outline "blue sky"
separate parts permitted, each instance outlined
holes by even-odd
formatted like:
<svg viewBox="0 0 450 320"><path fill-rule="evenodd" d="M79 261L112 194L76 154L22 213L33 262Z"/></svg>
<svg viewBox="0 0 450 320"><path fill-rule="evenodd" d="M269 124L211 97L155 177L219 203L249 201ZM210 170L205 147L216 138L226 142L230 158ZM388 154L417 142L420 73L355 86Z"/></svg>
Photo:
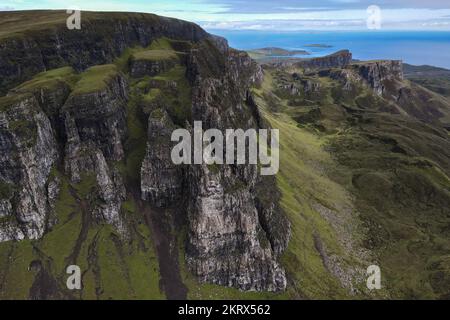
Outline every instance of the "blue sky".
<svg viewBox="0 0 450 320"><path fill-rule="evenodd" d="M148 12L193 21L210 30L218 29L229 30L265 30L284 31L307 30L363 30L367 28L366 22L368 17L367 8L371 5L377 5L381 10L381 28L388 30L400 29L409 30L450 30L450 0L442 0L345 0L242 0L131 0L127 1L115 0L43 0L39 1L27 0L0 0L0 10L49 9L64 9L72 7L78 7L83 10Z"/></svg>

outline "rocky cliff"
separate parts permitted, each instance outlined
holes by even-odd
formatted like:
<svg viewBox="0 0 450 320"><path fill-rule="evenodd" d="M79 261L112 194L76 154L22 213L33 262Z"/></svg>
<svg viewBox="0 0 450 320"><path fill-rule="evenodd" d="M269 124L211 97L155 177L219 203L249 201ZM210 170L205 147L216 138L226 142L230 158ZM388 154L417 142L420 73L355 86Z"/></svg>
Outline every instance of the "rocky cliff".
<svg viewBox="0 0 450 320"><path fill-rule="evenodd" d="M277 68L281 68L292 67L301 68L307 70L311 70L333 68L344 68L352 62L352 53L347 50L342 50L326 56L313 58L299 58L283 59L279 59L274 62L269 60L263 62L266 64L274 66Z"/></svg>
<svg viewBox="0 0 450 320"><path fill-rule="evenodd" d="M203 129L259 128L260 120L247 104L250 97L250 88L259 84L263 77L261 68L245 53L229 48L225 40L208 34L195 25L181 21L140 14L112 14L84 13L82 30L67 31L64 24L45 25L36 30L18 30L0 38L0 69L3 75L0 89L7 95L0 100L1 120L0 140L1 144L0 180L2 185L0 241L41 239L62 221L54 203L60 196L61 179L66 179L83 212L83 227L73 255L77 256L89 230L87 225L112 225L122 241L135 238L135 226L125 214L124 203L144 201L142 206L168 215L165 228L173 228L174 219L179 219L187 226L186 251L187 267L199 281L238 288L242 290L281 291L286 289L286 275L278 259L287 246L290 235L290 226L279 205L280 193L258 192L264 184L276 189L275 179L268 182L260 177L255 165L232 165L220 166L194 165L176 166L171 159L171 135L174 129L182 127L192 131L194 121L202 121ZM50 12L50 17L61 18L62 12ZM173 213L173 208L180 208L176 218ZM156 215L149 219L161 219ZM37 19L49 18L38 15Z"/></svg>

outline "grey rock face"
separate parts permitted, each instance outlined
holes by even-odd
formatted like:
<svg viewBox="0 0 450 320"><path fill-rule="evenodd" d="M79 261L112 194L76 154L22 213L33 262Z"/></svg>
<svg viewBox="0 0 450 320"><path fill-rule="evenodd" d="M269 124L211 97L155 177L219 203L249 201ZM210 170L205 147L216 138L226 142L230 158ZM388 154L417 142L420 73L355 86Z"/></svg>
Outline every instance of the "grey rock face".
<svg viewBox="0 0 450 320"><path fill-rule="evenodd" d="M103 155L100 151L96 151L94 160L96 167L94 171L96 175L96 179L98 187L98 198L103 201L97 205L93 211L93 215L103 221L116 227L117 230L123 234L126 234L126 228L120 215L120 211L122 203L126 198L126 191L120 173L114 168L109 168Z"/></svg>
<svg viewBox="0 0 450 320"><path fill-rule="evenodd" d="M307 59L296 64L299 67L307 69L335 68L343 68L350 64L352 60L352 54L347 50L343 50L333 54L323 57Z"/></svg>
<svg viewBox="0 0 450 320"><path fill-rule="evenodd" d="M12 205L9 199L1 199L0 202L0 218L11 216L13 212L12 209Z"/></svg>
<svg viewBox="0 0 450 320"><path fill-rule="evenodd" d="M92 215L102 221L114 225L120 232L125 232L125 227L120 216L121 203L126 199L126 191L120 173L114 168L108 167L107 160L118 161L124 157L123 142L126 135L126 103L128 96L128 86L124 78L119 74L108 81L106 88L90 93L70 96L62 110L65 121L65 134L67 138L66 146L65 165L66 171L71 178L72 182L81 182L82 173L95 174L98 189L96 195L101 201L93 210Z"/></svg>
<svg viewBox="0 0 450 320"><path fill-rule="evenodd" d="M65 160L66 171L70 174L72 181L76 182L80 181L80 173L83 169L83 165L78 160L78 155L84 143L100 149L107 160L120 161L123 157L124 153L123 146L126 130L126 119L125 115L128 86L122 75L119 75L110 80L106 88L96 92L70 96L62 110L64 116L65 126L65 133L67 138L66 149L66 162Z"/></svg>
<svg viewBox="0 0 450 320"><path fill-rule="evenodd" d="M0 181L12 188L8 199L2 199L0 208L2 215L12 217L0 227L1 241L22 239L26 236L31 239L36 239L42 236L46 228L46 216L49 211L47 188L48 177L52 168L58 157L57 146L53 131L49 120L40 108L34 96L14 96L9 98L11 101L0 113Z"/></svg>
<svg viewBox="0 0 450 320"><path fill-rule="evenodd" d="M182 189L183 173L181 168L173 164L170 156L170 152L172 144L170 139L172 132L175 128L166 111L157 109L150 115L148 123L148 138L146 150L146 154L141 167L141 195L143 200L147 200L154 205L158 207L167 207L179 200L182 194Z"/></svg>
<svg viewBox="0 0 450 320"><path fill-rule="evenodd" d="M373 89L375 93L381 96L385 93L385 91L390 89L389 86L394 86L393 81L399 81L403 80L403 67L401 61L389 60L382 61L370 62L365 62L362 64L356 64L352 66L356 70L363 80L367 82L369 86Z"/></svg>
<svg viewBox="0 0 450 320"><path fill-rule="evenodd" d="M271 204L279 200L276 196L266 201L258 201L256 189L261 182L256 165L222 165L214 166L198 165L189 167L188 179L189 191L188 201L189 205L188 213L189 233L186 256L189 267L200 281L235 287L244 290L264 290L275 291L284 290L286 286L286 279L284 271L277 261L277 254L284 250L289 237L289 223L277 206ZM222 61L223 53L212 57L211 50L206 52L199 50L190 60L191 81L194 83L192 112L195 120L202 120L203 129L216 128L223 130L227 128L257 128L259 122L253 111L243 104L248 100L248 89L250 84L259 82L262 78L262 72L246 54L229 50ZM277 236L269 234L272 230L268 228L264 229L261 223L262 215L269 219L271 211L273 221L277 220L286 227L284 231L287 236L280 239L283 245L275 243L273 248L269 239ZM218 70L212 70L208 67L214 59Z"/></svg>
<svg viewBox="0 0 450 320"><path fill-rule="evenodd" d="M286 280L285 273L276 260L266 234L259 223L258 212L249 189L244 185L225 187L226 182L236 182L229 166L219 173L213 173L205 166L192 168L191 178L199 184L192 188L192 199L189 210L189 241L187 249L187 262L191 269L200 281L235 287L244 290L262 290L275 291L284 290L286 286Z"/></svg>
<svg viewBox="0 0 450 320"><path fill-rule="evenodd" d="M177 61L176 59L164 59L156 61L141 59L130 59L130 73L132 77L138 78L146 76L154 76L167 71L176 65Z"/></svg>

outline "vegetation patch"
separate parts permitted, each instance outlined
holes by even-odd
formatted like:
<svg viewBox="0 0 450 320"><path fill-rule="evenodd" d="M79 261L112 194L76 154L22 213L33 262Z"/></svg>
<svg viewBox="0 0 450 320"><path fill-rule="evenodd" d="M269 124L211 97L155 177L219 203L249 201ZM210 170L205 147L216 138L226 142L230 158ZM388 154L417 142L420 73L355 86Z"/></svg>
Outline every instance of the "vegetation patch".
<svg viewBox="0 0 450 320"><path fill-rule="evenodd" d="M72 67L62 67L37 74L33 79L24 83L16 88L15 90L22 92L32 92L37 89L41 88L45 88L51 90L57 88L58 82L64 82L72 85L76 82L78 77Z"/></svg>
<svg viewBox="0 0 450 320"><path fill-rule="evenodd" d="M137 52L132 55L132 59L139 60L157 61L168 60L177 60L178 58L177 54L172 50L148 50L144 51L141 51Z"/></svg>
<svg viewBox="0 0 450 320"><path fill-rule="evenodd" d="M80 79L75 85L73 90L72 95L77 95L90 93L102 90L107 88L108 82L118 75L118 70L116 65L111 64L107 65L95 66L88 69L80 75Z"/></svg>

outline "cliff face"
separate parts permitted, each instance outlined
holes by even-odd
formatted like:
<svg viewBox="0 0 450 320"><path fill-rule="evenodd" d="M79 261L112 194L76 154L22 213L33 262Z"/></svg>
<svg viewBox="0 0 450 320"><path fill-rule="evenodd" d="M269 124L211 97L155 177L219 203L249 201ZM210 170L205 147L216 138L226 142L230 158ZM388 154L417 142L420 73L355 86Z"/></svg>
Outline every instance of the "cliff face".
<svg viewBox="0 0 450 320"><path fill-rule="evenodd" d="M381 95L385 94L388 90L392 90L395 85L395 81L400 82L403 80L403 67L401 61L375 61L373 62L366 62L359 64L352 65L356 72L360 75L363 80L367 82L369 86L373 89L376 94Z"/></svg>
<svg viewBox="0 0 450 320"><path fill-rule="evenodd" d="M307 59L307 60L296 63L296 66L307 69L335 68L344 68L352 62L352 54L347 50L343 50L324 57Z"/></svg>
<svg viewBox="0 0 450 320"><path fill-rule="evenodd" d="M287 279L278 259L287 246L290 235L290 225L279 205L281 196L276 190L276 180L260 177L256 165L229 165L219 166L193 165L175 166L171 159L171 135L174 129L182 127L192 131L194 121L202 121L203 129L258 129L263 121L254 105L247 105L252 98L249 89L263 81L262 69L244 53L230 48L224 39L211 36L193 24L149 15L85 13L81 31L69 31L62 25L43 26L41 31L20 30L20 36L14 34L0 38L0 69L3 75L0 90L9 94L0 100L0 148L2 152L0 163L1 200L0 205L0 242L28 239L43 239L62 223L59 202L62 196L61 185L63 180L81 210L82 224L79 237L70 256L76 259L93 226L111 225L119 237L114 243L129 241L138 237L136 220L148 219L159 221L161 212L168 217L160 223L168 234L178 218L187 226L186 251L186 265L199 281L238 288L242 290L279 291L286 289ZM140 205L136 218L130 218L126 213L131 203ZM176 251L168 248L164 255L176 255ZM149 217L145 215L147 211L156 212ZM181 216L174 217L174 207ZM89 261L95 261L95 254Z"/></svg>
<svg viewBox="0 0 450 320"><path fill-rule="evenodd" d="M256 190L262 182L254 165L245 165L220 166L212 168L205 165L192 167L188 171L190 194L188 198L190 234L188 238L187 262L191 269L201 280L223 285L234 286L244 290L265 290L276 291L286 289L286 278L283 270L277 261L277 255L286 248L289 237L289 224L276 205L280 197L266 198L260 202ZM227 128L258 128L257 120L245 103L249 86L263 78L260 68L245 54L229 49L222 55L207 43L209 49L198 50L190 61L191 80L194 84L193 99L193 118L201 120L203 124L203 129L216 128L223 131ZM268 221L271 213L287 236L278 240L279 234L268 228L264 229L264 224L260 221ZM210 70L209 66L216 66L216 70Z"/></svg>
<svg viewBox="0 0 450 320"><path fill-rule="evenodd" d="M284 68L289 67L300 68L306 70L312 70L334 68L343 68L349 65L352 61L352 53L347 50L342 50L323 57L311 58L301 58L281 59L283 60L278 59L273 62L270 60L264 62L265 64L279 68Z"/></svg>
<svg viewBox="0 0 450 320"><path fill-rule="evenodd" d="M41 237L46 229L47 215L52 200L54 196L50 190L55 187L50 185L50 171L58 158L57 143L50 122L34 97L30 95L22 95L2 98L0 103L1 107L0 121L1 125L0 134L0 148L2 152L0 160L0 172L2 188L2 196L0 208L0 217L2 217L2 225L0 229L0 241L21 240L26 237L32 239L37 239Z"/></svg>
<svg viewBox="0 0 450 320"><path fill-rule="evenodd" d="M13 87L31 78L34 74L66 65L70 65L77 70L83 70L90 66L110 63L116 58L121 55L126 48L137 46L147 47L153 40L163 37L182 40L197 41L210 36L197 25L179 20L159 17L154 15L144 14L110 13L106 14L91 12L82 12L82 30L69 30L66 26L66 20L69 16L63 11L50 11L31 17L35 25L32 29L27 24L28 18L25 12L22 18L20 13L16 13L17 18L10 22L8 18L9 12L0 13L1 26L5 34L1 33L0 44L0 70L2 70L2 76L0 80L0 93L4 93ZM12 31L7 33L8 28Z"/></svg>

